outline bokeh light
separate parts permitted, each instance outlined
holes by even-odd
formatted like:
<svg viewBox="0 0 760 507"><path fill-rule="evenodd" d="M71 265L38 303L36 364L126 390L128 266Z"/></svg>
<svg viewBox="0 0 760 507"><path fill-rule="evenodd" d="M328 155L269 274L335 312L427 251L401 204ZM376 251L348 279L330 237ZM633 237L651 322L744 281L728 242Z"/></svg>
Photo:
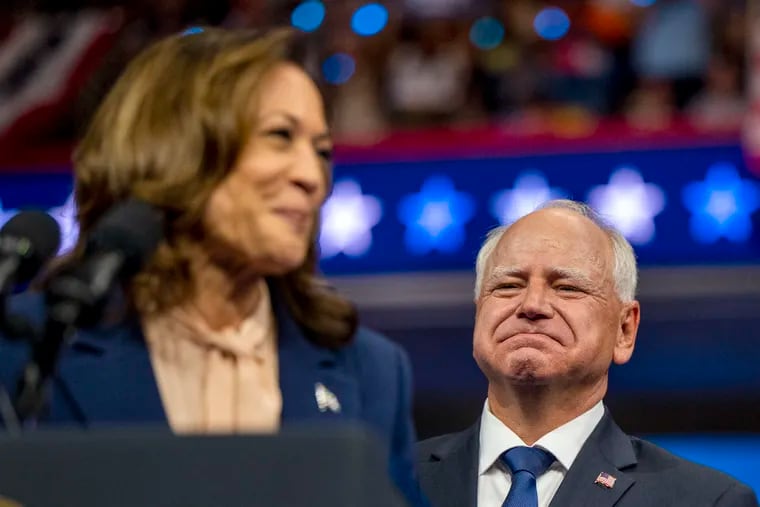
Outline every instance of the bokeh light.
<svg viewBox="0 0 760 507"><path fill-rule="evenodd" d="M361 36L370 36L379 33L386 25L388 21L388 11L383 5L376 3L371 3L360 7L354 12L351 22L351 27L354 32Z"/></svg>
<svg viewBox="0 0 760 507"><path fill-rule="evenodd" d="M315 0L308 0L298 5L293 11L291 15L291 24L295 27L306 32L311 32L317 29L323 22L325 15L325 6L321 1Z"/></svg>
<svg viewBox="0 0 760 507"><path fill-rule="evenodd" d="M633 4L640 7L648 7L656 3L656 0L630 0L632 4Z"/></svg>
<svg viewBox="0 0 760 507"><path fill-rule="evenodd" d="M500 21L492 17L484 17L475 21L470 29L469 36L472 44L481 49L486 50L492 49L498 47L501 43L504 37L505 32L504 27Z"/></svg>
<svg viewBox="0 0 760 507"><path fill-rule="evenodd" d="M355 72L355 61L350 55L343 53L336 53L325 59L322 65L322 71L324 79L331 84L338 85L347 82Z"/></svg>
<svg viewBox="0 0 760 507"><path fill-rule="evenodd" d="M557 40L563 37L568 31L570 27L570 20L566 13L562 9L555 7L548 7L541 10L536 16L534 20L534 27L537 34L541 37L548 40Z"/></svg>

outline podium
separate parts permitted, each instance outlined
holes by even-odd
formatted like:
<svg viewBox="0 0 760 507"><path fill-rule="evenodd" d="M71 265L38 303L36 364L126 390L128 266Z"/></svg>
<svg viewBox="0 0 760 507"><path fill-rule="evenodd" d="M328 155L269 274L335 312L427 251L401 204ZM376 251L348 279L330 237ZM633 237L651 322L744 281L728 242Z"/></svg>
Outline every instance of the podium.
<svg viewBox="0 0 760 507"><path fill-rule="evenodd" d="M406 505L388 479L386 460L379 445L369 433L355 426L326 429L297 429L270 436L176 436L165 430L145 430L35 431L18 437L0 436L0 507L20 506L27 507L288 507L402 507Z"/></svg>

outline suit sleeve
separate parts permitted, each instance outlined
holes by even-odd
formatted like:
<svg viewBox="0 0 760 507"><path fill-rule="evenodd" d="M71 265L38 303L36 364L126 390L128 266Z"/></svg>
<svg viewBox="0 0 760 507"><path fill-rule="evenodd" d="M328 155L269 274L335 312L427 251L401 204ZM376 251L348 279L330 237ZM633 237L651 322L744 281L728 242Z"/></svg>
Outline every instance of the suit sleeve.
<svg viewBox="0 0 760 507"><path fill-rule="evenodd" d="M397 401L390 460L390 474L395 483L412 507L426 507L430 505L420 488L415 468L414 453L414 448L416 437L412 419L412 390L411 369L408 357L401 348L397 348Z"/></svg>
<svg viewBox="0 0 760 507"><path fill-rule="evenodd" d="M750 488L743 484L736 482L729 487L718 499L715 504L716 507L758 507L758 501L756 495Z"/></svg>

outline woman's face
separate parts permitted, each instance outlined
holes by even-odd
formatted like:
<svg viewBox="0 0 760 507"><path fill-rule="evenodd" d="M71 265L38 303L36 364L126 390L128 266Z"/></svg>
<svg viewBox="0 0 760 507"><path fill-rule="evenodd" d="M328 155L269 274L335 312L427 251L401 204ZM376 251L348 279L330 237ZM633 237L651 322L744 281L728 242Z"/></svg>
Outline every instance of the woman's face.
<svg viewBox="0 0 760 507"><path fill-rule="evenodd" d="M204 217L206 230L243 256L247 265L265 275L283 274L295 269L303 263L310 244L318 210L326 197L327 175L330 165L332 146L325 118L322 98L315 84L302 69L293 64L281 63L270 71L262 81L255 111L254 128L231 171L212 193Z"/></svg>

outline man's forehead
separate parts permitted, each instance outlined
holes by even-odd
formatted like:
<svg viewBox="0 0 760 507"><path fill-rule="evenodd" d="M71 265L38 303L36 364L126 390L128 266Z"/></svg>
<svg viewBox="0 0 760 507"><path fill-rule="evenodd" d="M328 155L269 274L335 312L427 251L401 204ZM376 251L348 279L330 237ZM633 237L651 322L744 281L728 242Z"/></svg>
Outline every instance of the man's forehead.
<svg viewBox="0 0 760 507"><path fill-rule="evenodd" d="M587 218L567 210L540 210L529 215L518 221L507 229L499 241L491 258L490 269L497 265L512 266L529 261L550 260L559 267L570 267L587 266L592 269L603 269L610 265L613 257L612 247L610 239L597 225Z"/></svg>

